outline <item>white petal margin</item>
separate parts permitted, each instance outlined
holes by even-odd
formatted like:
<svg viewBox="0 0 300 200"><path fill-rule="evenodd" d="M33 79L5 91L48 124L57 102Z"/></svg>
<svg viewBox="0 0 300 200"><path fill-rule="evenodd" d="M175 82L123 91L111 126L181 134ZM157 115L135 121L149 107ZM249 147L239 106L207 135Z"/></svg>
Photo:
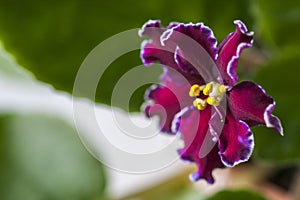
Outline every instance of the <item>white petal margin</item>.
<svg viewBox="0 0 300 200"><path fill-rule="evenodd" d="M162 35L160 37L160 41L162 46L165 46L165 41L169 39L173 32L174 28L175 28L179 26L180 25L182 25L182 23L178 24L178 25L173 27L173 28L169 29L168 29L162 33Z"/></svg>
<svg viewBox="0 0 300 200"><path fill-rule="evenodd" d="M174 58L175 62L179 67L180 65L180 60L179 62L180 56L180 50L179 46L176 46L175 53L174 54Z"/></svg>
<svg viewBox="0 0 300 200"><path fill-rule="evenodd" d="M140 58L145 66L150 66L154 63L148 63L150 64L146 63L146 61L143 56L144 52L144 49L147 44L152 42L152 40L150 39L148 40L144 40L141 44L140 50L141 48L140 54Z"/></svg>
<svg viewBox="0 0 300 200"><path fill-rule="evenodd" d="M231 165L224 160L222 153L219 152L220 157L223 164L227 167L231 168L241 163L246 162L248 161L251 156L253 152L254 146L255 145L254 142L254 138L253 134L250 129L248 125L244 121L240 120L238 122L243 124L243 125L248 128L247 129L248 134L250 134L250 136L248 136L248 140L251 140L252 141L249 147L249 152L245 158L235 162Z"/></svg>
<svg viewBox="0 0 300 200"><path fill-rule="evenodd" d="M279 134L283 136L284 135L283 130L283 126L282 128L281 122L278 117L277 117L272 114L271 114L276 104L276 103L273 99L273 103L269 104L266 108L264 112L264 119L266 127L276 129L276 132L277 130ZM261 86L257 84L257 86L261 89L264 94L268 96L265 90ZM271 121L275 122L275 124L271 122ZM277 128L276 126L277 124Z"/></svg>
<svg viewBox="0 0 300 200"><path fill-rule="evenodd" d="M141 37L145 36L144 35L145 30L149 25L158 23L161 24L161 21L159 20L151 20L151 19L147 21L138 32L138 35Z"/></svg>
<svg viewBox="0 0 300 200"><path fill-rule="evenodd" d="M177 133L179 129L181 118L181 117L193 108L193 106L189 106L182 109L182 110L175 115L173 120L172 123L171 130L173 133Z"/></svg>
<svg viewBox="0 0 300 200"><path fill-rule="evenodd" d="M273 111L275 104L275 102L269 105L268 106L265 110L264 115L264 120L267 127L272 128L278 130L279 134L283 136L284 135L282 126L280 121L279 118L271 114L272 110ZM275 120L275 125L273 122L272 124L271 119L274 123ZM278 127L275 126L277 125Z"/></svg>
<svg viewBox="0 0 300 200"><path fill-rule="evenodd" d="M174 30L180 26L186 26L184 27L193 26L197 27L198 26L202 28L202 30L204 29L208 31L210 33L206 36L208 36L208 38L214 39L214 43L212 47L215 49L217 49L217 40L214 35L213 31L207 26L205 26L202 22L194 24L194 23L191 22L187 24L180 23L173 27L169 29L164 32L163 33L160 38L161 44L163 46L165 46L165 41L168 40L173 33ZM218 56L217 52L213 60L216 60ZM183 34L182 32L181 34Z"/></svg>
<svg viewBox="0 0 300 200"><path fill-rule="evenodd" d="M234 20L234 24L238 26L241 32L242 33L248 36L253 36L254 34L254 32L252 31L248 32L248 30L245 24L240 20Z"/></svg>
<svg viewBox="0 0 300 200"><path fill-rule="evenodd" d="M247 43L243 42L238 45L235 55L231 58L227 65L226 70L227 68L227 73L230 77L232 79L237 82L236 77L234 77L230 71L233 63L234 62L239 59L242 49L246 48L247 47L251 47L253 44L253 39L249 42L251 43ZM242 34L244 34L248 36L252 36L254 35L254 31L248 32L247 28L243 22L239 20L234 20L234 24L237 25Z"/></svg>

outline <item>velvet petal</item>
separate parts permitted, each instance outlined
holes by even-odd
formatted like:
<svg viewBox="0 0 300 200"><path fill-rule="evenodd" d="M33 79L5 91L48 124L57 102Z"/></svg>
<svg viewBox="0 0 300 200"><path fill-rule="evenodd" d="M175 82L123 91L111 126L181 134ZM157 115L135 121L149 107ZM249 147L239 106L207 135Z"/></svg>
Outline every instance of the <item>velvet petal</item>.
<svg viewBox="0 0 300 200"><path fill-rule="evenodd" d="M217 67L215 66L215 62L217 55L217 41L214 36L212 31L201 23L195 24L189 23L191 24L179 24L171 29L169 29L163 33L161 37L161 41L163 45L168 46L173 43L177 44L176 45L175 54L175 61L178 65L184 72L194 74L199 74L208 81L212 81L214 79L211 77L216 77Z"/></svg>
<svg viewBox="0 0 300 200"><path fill-rule="evenodd" d="M252 46L253 40L253 32L248 32L246 26L240 21L238 20L234 21L234 22L236 26L236 30L234 33L230 33L224 41L219 45L218 49L219 55L218 54L217 64L219 71L222 76L224 84L227 85L231 86L238 81L238 77L236 72L238 65L238 60L243 49L247 48Z"/></svg>
<svg viewBox="0 0 300 200"><path fill-rule="evenodd" d="M220 152L219 153L223 164L229 167L232 167L240 163L248 160L252 153L254 146L254 142L253 135L250 129L246 123L240 120L236 120L229 110L226 115L226 119L219 141L219 148Z"/></svg>
<svg viewBox="0 0 300 200"><path fill-rule="evenodd" d="M218 168L225 167L222 163L218 154L218 147L215 142L213 142L212 136L209 131L208 123L211 118L211 111L210 106L201 112L193 107L187 107L175 116L173 123L173 132L179 131L184 142L184 147L178 151L182 159L188 161L196 163L197 167L198 167L197 171L190 175L190 179L193 181L196 181L200 179L206 179L207 182L212 184L214 181L212 174L213 169Z"/></svg>
<svg viewBox="0 0 300 200"><path fill-rule="evenodd" d="M162 132L171 134L175 134L171 129L173 119L176 113L177 113L183 108L188 105L191 105L193 99L188 96L190 85L186 84L181 86L176 85L171 81L164 81L163 85L155 85L150 88L146 93L145 98L148 101L144 109L146 116L150 118L156 114L159 118L160 128Z"/></svg>
<svg viewBox="0 0 300 200"><path fill-rule="evenodd" d="M262 87L252 82L248 81L244 81L234 86L227 96L230 109L235 117L236 118L244 121L251 126L260 125L264 125L273 129L282 135L283 135L283 131L280 120L275 116L271 114L274 108L275 104L274 100L266 93Z"/></svg>
<svg viewBox="0 0 300 200"><path fill-rule="evenodd" d="M140 56L143 62L146 66L149 66L155 62L157 62L164 65L175 69L176 70L178 69L177 65L174 60L174 55L175 47L174 43L167 46L162 46L160 41L160 37L165 30L176 25L176 23L170 23L170 25L166 28L162 27L159 20L148 20L150 21L146 22L140 30L139 33L140 36L148 36L150 39L143 42L141 46L141 51Z"/></svg>

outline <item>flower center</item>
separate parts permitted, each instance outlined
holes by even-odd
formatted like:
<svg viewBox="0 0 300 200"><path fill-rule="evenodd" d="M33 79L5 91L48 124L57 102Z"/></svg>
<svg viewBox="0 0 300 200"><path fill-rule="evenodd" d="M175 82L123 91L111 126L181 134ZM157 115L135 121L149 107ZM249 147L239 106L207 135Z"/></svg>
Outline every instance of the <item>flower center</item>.
<svg viewBox="0 0 300 200"><path fill-rule="evenodd" d="M216 82L211 82L207 84L200 86L198 84L194 84L190 89L189 94L190 97L196 97L196 98L193 103L194 106L199 110L203 110L205 109L207 105L218 106L220 103L223 97L226 92L226 90L225 86ZM204 99L200 98L201 92L206 96L208 97Z"/></svg>

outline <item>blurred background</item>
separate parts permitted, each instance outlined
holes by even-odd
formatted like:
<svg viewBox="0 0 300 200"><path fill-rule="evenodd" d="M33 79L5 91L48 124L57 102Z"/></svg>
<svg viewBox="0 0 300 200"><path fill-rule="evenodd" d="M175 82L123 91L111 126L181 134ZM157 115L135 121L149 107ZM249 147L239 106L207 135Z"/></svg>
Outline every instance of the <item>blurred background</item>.
<svg viewBox="0 0 300 200"><path fill-rule="evenodd" d="M300 199L300 133L300 107L297 103L300 98L298 78L300 58L300 2L292 0L279 1L269 0L244 0L211 1L205 0L177 1L166 0L138 1L107 1L63 0L59 1L17 0L0 0L0 171L0 191L1 199L8 200L22 199L26 200L39 199L185 199ZM233 23L234 19L241 19L249 29L255 32L253 48L245 50L239 63L239 74L240 80L252 79L264 87L277 103L274 114L280 117L286 135L282 137L264 127L256 127L252 129L255 136L255 150L250 161L232 169L215 170L216 183L212 186L208 185L203 181L192 183L188 180L188 174L195 169L193 166L177 161L172 165L159 171L142 175L122 173L105 166L92 155L81 141L79 135L87 135L97 131L85 125L89 121L82 121L83 128L76 129L73 117L72 90L77 71L88 54L101 42L117 33L142 26L148 19L160 19L165 26L172 21L185 22L203 22L213 30L218 42L223 41L227 34L235 30ZM96 113L101 123L106 124L106 130L122 134L121 130L116 129L111 117L110 105L112 92L118 80L128 71L141 63L138 50L130 52L114 61L104 73L99 82L95 102L86 98L84 92L73 99L88 105L96 105ZM120 99L116 112L122 116L130 111L135 119L143 123L147 122L140 110L145 90L149 85L143 85L133 93L129 105L123 105ZM99 157L110 156L108 151L98 150ZM160 138L166 142L171 138Z"/></svg>

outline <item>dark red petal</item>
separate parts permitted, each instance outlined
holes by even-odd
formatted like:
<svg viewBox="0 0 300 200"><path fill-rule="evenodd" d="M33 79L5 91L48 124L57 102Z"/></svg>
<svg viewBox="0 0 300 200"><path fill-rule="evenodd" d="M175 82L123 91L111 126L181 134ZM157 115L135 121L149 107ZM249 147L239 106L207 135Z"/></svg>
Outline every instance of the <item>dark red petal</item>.
<svg viewBox="0 0 300 200"><path fill-rule="evenodd" d="M140 36L148 36L150 39L143 42L141 46L141 51L140 56L143 62L147 67L155 62L162 64L175 69L176 70L178 69L177 65L174 60L174 58L175 44L171 44L167 46L162 46L160 40L160 38L163 32L169 28L170 28L177 25L177 23L173 22L169 24L170 25L166 28L162 27L159 20L148 20L150 21L146 22L140 30L139 33Z"/></svg>
<svg viewBox="0 0 300 200"><path fill-rule="evenodd" d="M215 60L217 56L217 50L216 46L217 42L212 32L209 28L205 26L201 23L195 24L189 23L191 24L179 24L171 29L169 29L163 33L161 37L161 41L163 45L168 46L174 43L176 44L175 56L175 61L178 65L180 69L185 72L190 73L196 74L200 74L203 78L208 79L213 76L212 71L215 65ZM216 71L218 69L214 69ZM206 81L212 81L208 80Z"/></svg>
<svg viewBox="0 0 300 200"><path fill-rule="evenodd" d="M190 175L191 180L196 181L203 178L209 183L213 183L214 181L212 174L212 170L216 168L225 167L222 163L218 154L218 148L215 142L213 142L213 138L209 131L209 126L208 124L211 118L211 107L207 107L205 110L201 111L198 110L193 107L187 107L175 116L173 123L173 131L179 131L184 142L184 147L178 151L182 159L191 162L195 162L198 167L197 171Z"/></svg>
<svg viewBox="0 0 300 200"><path fill-rule="evenodd" d="M156 62L157 62L165 66L164 67L165 73L164 71L163 79L169 79L169 81L173 81L178 85L183 85L186 81L181 79L187 79L192 84L196 82L204 82L200 75L187 73L181 70L178 66L174 59L174 55L176 44L171 42L167 45L163 46L161 44L161 36L163 32L177 26L179 24L175 22L170 23L167 28L161 27L160 21L156 20L150 20L146 23L145 23L139 33L140 36L146 36L150 37L150 40L146 40L142 43L141 50L141 58L144 64L148 66Z"/></svg>
<svg viewBox="0 0 300 200"><path fill-rule="evenodd" d="M153 40L159 40L160 35L161 35L164 30L165 29L161 27L161 23L160 20L150 20L146 22L139 31L139 35L140 37L144 36L148 36L149 37Z"/></svg>
<svg viewBox="0 0 300 200"><path fill-rule="evenodd" d="M236 71L237 69L238 64L238 60L243 49L246 48L251 47L253 42L253 32L248 32L246 27L241 21L237 20L233 22L236 26L236 30L234 33L230 33L224 41L219 45L218 50L219 53L217 61L217 65L219 69L219 71L222 76L224 84L232 86L233 84L237 82L238 78Z"/></svg>
<svg viewBox="0 0 300 200"><path fill-rule="evenodd" d="M174 58L176 63L177 63L178 67L183 71L187 73L193 74L197 74L199 73L196 69L184 56L182 52L178 46L175 50Z"/></svg>
<svg viewBox="0 0 300 200"><path fill-rule="evenodd" d="M188 41L190 39L198 43L203 48L204 48L211 58L215 60L217 55L217 41L213 34L212 30L206 26L202 23L192 24L194 23L185 24L181 23L165 32L163 34L161 37L161 41L164 45L171 41L175 42L181 49L184 53L185 54L191 53L193 54L195 52L189 52L189 49L181 48L186 46L185 45Z"/></svg>
<svg viewBox="0 0 300 200"><path fill-rule="evenodd" d="M249 81L244 81L234 86L227 96L229 105L231 111L237 120L238 119L244 121L251 126L260 125L264 125L273 129L282 135L283 131L280 120L275 116L271 114L274 108L275 104L274 100L263 90L261 86Z"/></svg>
<svg viewBox="0 0 300 200"><path fill-rule="evenodd" d="M169 23L169 25L165 28L161 26L161 21L159 20L148 20L142 27L139 31L138 33L140 37L144 36L148 36L149 37L153 40L160 40L160 37L162 33L165 29L171 28L178 25L178 23L177 22L173 22ZM152 28L159 28L157 29L150 29Z"/></svg>
<svg viewBox="0 0 300 200"><path fill-rule="evenodd" d="M226 117L225 123L222 132L220 136L219 143L220 154L223 164L229 167L232 167L240 163L248 160L252 153L254 146L254 141L252 133L250 129L246 123L240 120L238 121L234 118L230 111L228 111Z"/></svg>
<svg viewBox="0 0 300 200"><path fill-rule="evenodd" d="M148 100L147 104L144 111L147 117L151 117L156 115L159 116L160 122L160 127L161 131L166 133L175 134L171 129L172 124L175 114L179 112L183 108L188 105L191 105L193 99L188 96L190 85L186 84L180 86L176 85L172 81L164 80L163 85L159 86L153 86L146 92L145 99Z"/></svg>

